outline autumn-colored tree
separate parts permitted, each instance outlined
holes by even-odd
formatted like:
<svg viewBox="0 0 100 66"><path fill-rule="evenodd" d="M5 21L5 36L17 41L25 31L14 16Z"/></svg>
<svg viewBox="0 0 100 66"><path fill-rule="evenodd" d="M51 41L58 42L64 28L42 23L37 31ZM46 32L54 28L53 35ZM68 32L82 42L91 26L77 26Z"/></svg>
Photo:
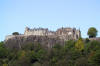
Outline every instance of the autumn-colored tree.
<svg viewBox="0 0 100 66"><path fill-rule="evenodd" d="M84 50L84 43L82 39L81 38L76 42L75 47L76 49L80 51Z"/></svg>
<svg viewBox="0 0 100 66"><path fill-rule="evenodd" d="M3 66L8 66L8 64L3 64Z"/></svg>

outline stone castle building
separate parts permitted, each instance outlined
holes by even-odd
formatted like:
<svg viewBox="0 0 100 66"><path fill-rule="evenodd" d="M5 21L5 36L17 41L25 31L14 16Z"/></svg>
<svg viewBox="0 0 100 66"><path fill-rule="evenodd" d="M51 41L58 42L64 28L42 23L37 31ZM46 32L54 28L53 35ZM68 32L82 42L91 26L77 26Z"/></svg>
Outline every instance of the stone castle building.
<svg viewBox="0 0 100 66"><path fill-rule="evenodd" d="M31 29L27 27L26 26L24 34L18 35L10 35L6 36L6 39L4 40L7 40L11 38L14 38L16 36L21 36L25 37L33 35L31 36L35 35L33 36L46 36L57 37L63 40L72 40L70 39L75 40L76 40L81 37L81 33L80 30L75 29L77 28L63 28L63 27L56 30L58 31L50 31L46 28L47 29L41 28L37 28Z"/></svg>
<svg viewBox="0 0 100 66"><path fill-rule="evenodd" d="M73 28L62 28L64 27L61 28L56 31L56 35L58 35L61 39L68 40L72 40L70 39L75 40L81 37L81 33L80 30L76 30L76 28L71 29Z"/></svg>
<svg viewBox="0 0 100 66"><path fill-rule="evenodd" d="M28 35L26 36L30 35L43 36L54 35L56 33L52 31L50 31L46 28L47 29L41 28L37 28L31 29L27 27L25 29L24 35Z"/></svg>

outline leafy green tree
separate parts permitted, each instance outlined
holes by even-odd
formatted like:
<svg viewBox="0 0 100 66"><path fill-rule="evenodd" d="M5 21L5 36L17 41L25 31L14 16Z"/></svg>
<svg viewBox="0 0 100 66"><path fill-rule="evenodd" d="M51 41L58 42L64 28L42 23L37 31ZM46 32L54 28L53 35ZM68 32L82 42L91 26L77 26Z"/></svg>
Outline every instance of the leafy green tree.
<svg viewBox="0 0 100 66"><path fill-rule="evenodd" d="M86 44L85 48L85 52L89 54L90 52L95 51L100 49L100 42L93 40L94 41L90 41L90 42Z"/></svg>
<svg viewBox="0 0 100 66"><path fill-rule="evenodd" d="M53 56L54 56L58 58L59 59L63 57L61 56L65 54L65 52L64 47L59 44L57 44L52 48L53 54L52 52Z"/></svg>
<svg viewBox="0 0 100 66"><path fill-rule="evenodd" d="M13 32L12 35L19 35L19 33L17 32Z"/></svg>
<svg viewBox="0 0 100 66"><path fill-rule="evenodd" d="M26 56L27 52L23 50L20 50L17 55L18 57L19 58L15 59L15 61L12 66L30 66L31 64L30 60L28 56Z"/></svg>
<svg viewBox="0 0 100 66"><path fill-rule="evenodd" d="M90 37L88 38L92 38L97 36L97 32L98 32L96 28L92 27L88 29L88 33L86 34Z"/></svg>
<svg viewBox="0 0 100 66"><path fill-rule="evenodd" d="M82 39L81 38L76 42L75 47L76 49L80 51L84 50L84 43Z"/></svg>
<svg viewBox="0 0 100 66"><path fill-rule="evenodd" d="M37 57L38 61L42 62L40 61L44 60L46 52L45 50L41 49L36 53L36 59Z"/></svg>
<svg viewBox="0 0 100 66"><path fill-rule="evenodd" d="M85 57L79 57L81 58L77 58L77 60L75 62L75 66L90 66L88 62L88 59Z"/></svg>
<svg viewBox="0 0 100 66"><path fill-rule="evenodd" d="M37 56L36 58L36 53L33 51L29 51L28 50L27 55L29 58L31 63L34 63L38 61Z"/></svg>
<svg viewBox="0 0 100 66"><path fill-rule="evenodd" d="M64 47L64 49L66 52L74 49L75 41L73 40L68 40L70 41L66 41Z"/></svg>
<svg viewBox="0 0 100 66"><path fill-rule="evenodd" d="M8 53L8 50L4 47L4 43L2 42L0 42L0 58L4 58L7 57Z"/></svg>
<svg viewBox="0 0 100 66"><path fill-rule="evenodd" d="M85 43L89 43L90 41L87 37L85 40Z"/></svg>
<svg viewBox="0 0 100 66"><path fill-rule="evenodd" d="M96 66L100 66L100 50L97 50L91 58L89 59L90 63Z"/></svg>

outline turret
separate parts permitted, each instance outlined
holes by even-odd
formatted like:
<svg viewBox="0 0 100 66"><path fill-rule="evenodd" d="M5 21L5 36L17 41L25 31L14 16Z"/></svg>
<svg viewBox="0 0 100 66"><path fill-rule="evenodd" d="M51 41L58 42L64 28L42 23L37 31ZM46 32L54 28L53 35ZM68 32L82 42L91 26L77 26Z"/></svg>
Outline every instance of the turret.
<svg viewBox="0 0 100 66"><path fill-rule="evenodd" d="M27 35L27 33L29 30L29 28L27 26L25 29L24 35Z"/></svg>
<svg viewBox="0 0 100 66"><path fill-rule="evenodd" d="M30 29L27 27L26 26L25 31L28 31Z"/></svg>

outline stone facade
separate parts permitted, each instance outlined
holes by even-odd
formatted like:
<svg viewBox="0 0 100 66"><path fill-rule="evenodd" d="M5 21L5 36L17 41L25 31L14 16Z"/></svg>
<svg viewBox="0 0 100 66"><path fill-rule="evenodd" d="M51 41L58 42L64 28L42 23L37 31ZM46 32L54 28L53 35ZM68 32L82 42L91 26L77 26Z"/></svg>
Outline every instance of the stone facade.
<svg viewBox="0 0 100 66"><path fill-rule="evenodd" d="M16 37L13 35L9 35L5 37L5 40L9 40L11 38Z"/></svg>
<svg viewBox="0 0 100 66"><path fill-rule="evenodd" d="M76 28L71 29L73 28L62 28L64 27L61 28L56 31L56 35L60 36L58 37L65 40L72 40L70 39L75 40L81 37L81 33L80 30L76 30Z"/></svg>
<svg viewBox="0 0 100 66"><path fill-rule="evenodd" d="M27 27L25 29L24 35L28 35L26 36L30 35L34 35L43 36L53 35L56 34L52 31L48 31L50 30L42 28L37 28L31 29Z"/></svg>
<svg viewBox="0 0 100 66"><path fill-rule="evenodd" d="M57 37L61 39L62 40L76 40L81 37L81 33L80 30L75 29L77 28L63 28L63 27L59 29L56 30L58 31L50 31L46 28L47 29L41 28L37 28L31 29L27 27L26 26L25 31L23 35L11 35L7 36L5 40L7 41L7 40L16 36L24 36L25 37L33 35L36 36L52 36L50 37L54 36L52 37Z"/></svg>

